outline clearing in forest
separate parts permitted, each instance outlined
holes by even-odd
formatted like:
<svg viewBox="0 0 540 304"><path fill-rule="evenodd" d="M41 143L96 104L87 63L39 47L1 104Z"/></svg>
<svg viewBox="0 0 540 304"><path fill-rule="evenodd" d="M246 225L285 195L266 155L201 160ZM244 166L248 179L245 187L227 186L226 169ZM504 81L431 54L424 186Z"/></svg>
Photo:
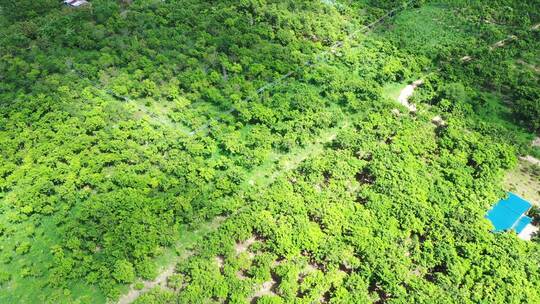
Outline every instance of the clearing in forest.
<svg viewBox="0 0 540 304"><path fill-rule="evenodd" d="M504 184L507 189L508 190L513 192L524 198L534 204L540 207L540 166L531 163L525 160L520 159L518 165L513 170L508 172L504 180Z"/></svg>

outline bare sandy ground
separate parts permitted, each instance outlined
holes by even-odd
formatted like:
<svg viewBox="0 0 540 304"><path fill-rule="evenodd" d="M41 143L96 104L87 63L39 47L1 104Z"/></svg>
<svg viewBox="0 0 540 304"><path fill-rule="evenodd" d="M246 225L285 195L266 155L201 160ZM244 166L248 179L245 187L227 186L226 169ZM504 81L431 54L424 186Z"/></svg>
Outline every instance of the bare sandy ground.
<svg viewBox="0 0 540 304"><path fill-rule="evenodd" d="M524 156L520 156L519 159L529 162L535 165L539 165L540 167L540 160L532 156L528 155Z"/></svg>
<svg viewBox="0 0 540 304"><path fill-rule="evenodd" d="M248 300L249 303L255 303L256 300L264 296L269 296L276 295L273 290L274 286L277 284L273 279L271 280L263 283L260 289L255 292Z"/></svg>
<svg viewBox="0 0 540 304"><path fill-rule="evenodd" d="M414 94L415 89L419 86L423 84L423 80L420 79L415 81L411 84L406 86L403 90L401 90L400 94L397 100L398 100L399 103L408 108L410 112L416 112L417 110L415 105L410 103L409 102L410 97Z"/></svg>
<svg viewBox="0 0 540 304"><path fill-rule="evenodd" d="M246 252L249 247L250 246L254 243L256 242L255 236L250 238L242 242L236 244L235 249L237 255L241 253Z"/></svg>

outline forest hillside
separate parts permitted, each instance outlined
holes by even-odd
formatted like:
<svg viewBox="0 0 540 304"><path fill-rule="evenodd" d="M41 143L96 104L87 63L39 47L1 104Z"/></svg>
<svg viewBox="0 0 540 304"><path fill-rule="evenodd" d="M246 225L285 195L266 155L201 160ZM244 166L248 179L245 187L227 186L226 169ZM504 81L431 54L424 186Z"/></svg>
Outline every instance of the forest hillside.
<svg viewBox="0 0 540 304"><path fill-rule="evenodd" d="M540 303L540 236L524 242L512 232L494 233L485 213L509 192L521 188L533 205L533 223L540 227L540 26L540 0L357 0L134 0L130 1L94 0L77 7L55 0L0 1L0 303Z"/></svg>

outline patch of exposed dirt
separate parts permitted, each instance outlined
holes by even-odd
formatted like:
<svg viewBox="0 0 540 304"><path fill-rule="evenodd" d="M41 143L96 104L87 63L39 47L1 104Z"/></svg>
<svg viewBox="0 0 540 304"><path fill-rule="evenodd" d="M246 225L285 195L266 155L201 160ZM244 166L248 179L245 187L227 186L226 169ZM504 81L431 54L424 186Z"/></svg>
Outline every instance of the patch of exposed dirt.
<svg viewBox="0 0 540 304"><path fill-rule="evenodd" d="M540 137L537 137L533 140L532 145L534 147L540 147Z"/></svg>
<svg viewBox="0 0 540 304"><path fill-rule="evenodd" d="M273 261L272 263L272 267L276 267L282 264L284 260L283 258L279 258L279 259Z"/></svg>
<svg viewBox="0 0 540 304"><path fill-rule="evenodd" d="M236 272L236 275L238 279L243 280L248 279L248 275L247 277L244 270L240 270Z"/></svg>
<svg viewBox="0 0 540 304"><path fill-rule="evenodd" d="M416 268L412 270L411 273L413 275L419 277L421 276L421 272L419 268Z"/></svg>
<svg viewBox="0 0 540 304"><path fill-rule="evenodd" d="M540 67L536 66L532 64L530 64L521 59L518 59L516 62L532 70L537 73L540 73Z"/></svg>
<svg viewBox="0 0 540 304"><path fill-rule="evenodd" d="M235 251L237 255L242 254L240 253L246 252L249 247L256 242L256 238L254 237L252 237L248 239L235 245Z"/></svg>
<svg viewBox="0 0 540 304"><path fill-rule="evenodd" d="M490 49L493 50L497 48L502 47L509 43L511 41L517 40L518 38L518 37L514 35L511 35L506 38L502 40L498 41L491 46Z"/></svg>
<svg viewBox="0 0 540 304"><path fill-rule="evenodd" d="M424 80L420 79L415 81L412 84L408 85L403 89L402 89L398 98L398 102L409 109L410 112L416 112L417 110L415 105L409 103L409 98L413 95L416 88L423 84L423 81Z"/></svg>
<svg viewBox="0 0 540 304"><path fill-rule="evenodd" d="M224 257L220 255L215 257L215 260L218 265L219 269L222 270L224 266Z"/></svg>
<svg viewBox="0 0 540 304"><path fill-rule="evenodd" d="M446 126L446 122L443 120L441 116L437 115L438 116L433 117L431 121L432 123L438 127L441 127Z"/></svg>
<svg viewBox="0 0 540 304"><path fill-rule="evenodd" d="M169 289L166 284L169 277L174 274L175 270L175 265L171 265L162 272L160 274L155 280L149 281L143 281L144 287L140 290L135 289L133 285L131 287L129 292L123 296L118 300L118 304L127 304L131 303L137 299L143 293L147 292L155 287L159 286L165 289Z"/></svg>
<svg viewBox="0 0 540 304"><path fill-rule="evenodd" d="M311 273L319 269L319 266L317 264L313 263L308 263L305 268L303 272L307 274Z"/></svg>
<svg viewBox="0 0 540 304"><path fill-rule="evenodd" d="M248 300L249 303L256 303L258 299L264 296L274 296L277 294L274 292L275 286L276 288L277 283L273 278L272 280L265 282L261 285L261 288L252 295Z"/></svg>
<svg viewBox="0 0 540 304"><path fill-rule="evenodd" d="M519 159L523 160L535 165L539 165L540 167L540 160L530 155L525 155L527 156L520 156Z"/></svg>

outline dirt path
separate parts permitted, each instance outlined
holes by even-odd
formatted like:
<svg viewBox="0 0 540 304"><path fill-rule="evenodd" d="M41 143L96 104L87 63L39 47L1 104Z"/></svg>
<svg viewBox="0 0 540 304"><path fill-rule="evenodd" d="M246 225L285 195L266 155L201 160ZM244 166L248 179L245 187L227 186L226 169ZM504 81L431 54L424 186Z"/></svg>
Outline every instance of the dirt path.
<svg viewBox="0 0 540 304"><path fill-rule="evenodd" d="M410 112L416 112L417 110L415 105L410 103L409 102L410 97L413 95L416 88L423 84L423 81L424 80L420 79L415 81L411 84L406 86L405 88L401 90L399 97L397 99L398 102L409 109Z"/></svg>
<svg viewBox="0 0 540 304"><path fill-rule="evenodd" d="M507 171L503 183L505 190L515 193L532 203L540 206L540 178L536 173L535 164L534 164L521 157L516 167L511 170Z"/></svg>
<svg viewBox="0 0 540 304"><path fill-rule="evenodd" d="M421 79L415 81L401 90L399 97L397 99L398 102L409 109L409 112L414 113L417 111L416 105L409 102L410 97L414 94L415 89L422 85L425 82ZM431 120L432 123L438 127L446 126L446 122L444 120L440 115L435 115ZM394 114L399 114L399 110L396 109L397 112L394 112Z"/></svg>
<svg viewBox="0 0 540 304"><path fill-rule="evenodd" d="M415 81L401 90L399 97L397 99L398 102L409 109L410 112L416 112L417 110L416 106L409 102L410 97L414 94L415 89L423 84L423 80L421 79ZM497 48L502 47L510 42L520 39L515 35L509 35L507 38L500 40L490 46L490 49L493 50ZM527 63L522 60L518 60L517 62L530 68L537 72L540 71L538 67L531 65ZM437 125L445 125L445 123L439 115L433 118L432 122ZM525 159L535 164L539 164L540 160L537 159L531 156L526 156ZM460 58L460 62L468 62L475 59L472 57L467 55ZM536 30L540 29L540 22L531 27L530 30ZM540 146L540 138L537 138L533 143L533 147L534 145Z"/></svg>
<svg viewBox="0 0 540 304"><path fill-rule="evenodd" d="M513 41L518 39L518 37L514 35L511 35L506 38L497 42L492 45L491 45L490 49L493 50L497 48L505 46L508 42Z"/></svg>
<svg viewBox="0 0 540 304"><path fill-rule="evenodd" d="M144 287L140 290L135 289L134 284L131 284L128 292L120 297L117 304L128 304L133 302L140 296L155 287L160 286L167 289L167 285L168 278L174 274L177 263L186 259L193 255L193 251L186 249L184 249L182 254L175 256L174 260L162 270L156 279L147 281L143 281ZM183 235L184 240L180 240L179 243L184 243L184 247L188 247L197 242L197 237L213 230L217 229L226 218L222 216L218 216L211 221L201 225L197 230L186 231Z"/></svg>
<svg viewBox="0 0 540 304"><path fill-rule="evenodd" d="M519 159L526 161L532 164L540 166L540 160L530 155L525 155L527 156L520 156Z"/></svg>
<svg viewBox="0 0 540 304"><path fill-rule="evenodd" d="M134 301L142 294L149 291L153 288L159 286L166 288L166 284L169 277L174 274L175 268L175 264L169 266L162 272L160 274L155 280L151 281L143 281L144 287L140 290L135 289L133 285L131 286L130 291L119 299L118 304L128 304Z"/></svg>
<svg viewBox="0 0 540 304"><path fill-rule="evenodd" d="M506 38L496 42L490 46L490 50L494 50L500 47L501 47L505 46L508 42L520 39L515 35L511 35ZM476 59L472 57L467 55L462 57L460 60L462 62L467 62ZM540 23L533 25L530 29L530 30L535 31L540 29ZM532 66L536 72L536 67Z"/></svg>

